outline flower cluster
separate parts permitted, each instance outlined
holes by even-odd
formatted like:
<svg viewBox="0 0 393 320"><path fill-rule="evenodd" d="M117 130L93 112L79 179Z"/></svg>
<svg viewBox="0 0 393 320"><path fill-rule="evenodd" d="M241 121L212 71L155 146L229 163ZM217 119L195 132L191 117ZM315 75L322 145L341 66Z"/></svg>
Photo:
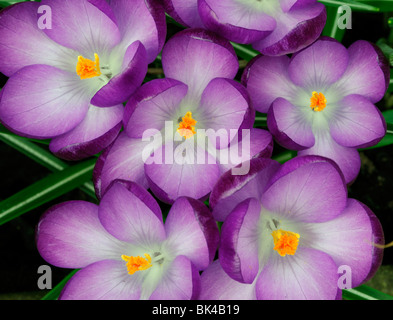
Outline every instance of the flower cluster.
<svg viewBox="0 0 393 320"><path fill-rule="evenodd" d="M36 232L37 249L44 259L56 267L80 269L66 284L59 298L67 299L341 299L338 270L342 266L350 266L352 287L358 286L372 277L382 262L384 237L380 221L365 204L348 197L347 186L355 181L360 169L358 148L376 145L387 133L384 117L375 105L385 94L389 80L389 72L379 48L361 39L347 48L334 39L320 36L326 21L326 7L315 0L107 0L44 0L16 4L0 12L0 71L9 78L0 95L0 122L14 133L30 138L51 139L49 148L58 157L69 160L79 160L98 154L93 177L98 204L77 200L52 206L40 219ZM239 61L231 42L251 45L260 52L239 75ZM297 156L282 164L272 159L274 141L285 148L297 151ZM51 28L37 27L37 11L40 5L51 7ZM151 80L146 78L148 67L159 55L164 77ZM167 38L165 12L186 28ZM257 111L267 115L267 129L253 128ZM161 204L169 207L169 213L163 212Z"/></svg>

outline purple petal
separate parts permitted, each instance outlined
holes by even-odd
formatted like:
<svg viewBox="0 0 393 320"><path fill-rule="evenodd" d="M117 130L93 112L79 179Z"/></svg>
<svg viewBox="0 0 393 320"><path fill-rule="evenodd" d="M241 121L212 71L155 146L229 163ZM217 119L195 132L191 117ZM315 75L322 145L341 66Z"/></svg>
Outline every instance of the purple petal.
<svg viewBox="0 0 393 320"><path fill-rule="evenodd" d="M184 26L194 28L204 28L204 25L199 15L198 11L198 7L197 0L162 0L166 12L176 21Z"/></svg>
<svg viewBox="0 0 393 320"><path fill-rule="evenodd" d="M259 10L252 10L249 5L242 5L242 2L227 0L200 0L198 3L199 14L204 24L208 29L213 30L221 36L231 41L244 44L248 44L263 39L275 29L276 25L275 19L267 14Z"/></svg>
<svg viewBox="0 0 393 320"><path fill-rule="evenodd" d="M96 53L106 52L120 42L120 33L118 28L114 21L102 10L105 7L95 5L86 0L43 0L40 4L49 6L51 8L52 20L52 26L44 31L52 40L64 46L75 50L84 56Z"/></svg>
<svg viewBox="0 0 393 320"><path fill-rule="evenodd" d="M198 101L200 96L207 85L211 80L217 77L229 78L232 79L236 76L239 66L237 58L233 48L230 43L220 38L213 33L202 29L189 29L176 33L165 45L162 54L162 64L166 78L172 78L180 81L187 85L190 91L190 95Z"/></svg>
<svg viewBox="0 0 393 320"><path fill-rule="evenodd" d="M267 182L280 165L279 163L270 159L257 158L251 160L249 173L245 175L233 175L231 171L225 172L220 178L212 190L209 200L209 204L213 211L214 218L219 221L224 221L233 209L241 202L249 197L253 197L257 199L261 199L262 192Z"/></svg>
<svg viewBox="0 0 393 320"><path fill-rule="evenodd" d="M328 87L337 81L344 73L348 65L349 57L347 50L342 44L330 38L321 38L309 47L299 52L292 57L289 65L288 72L291 80L297 85L310 91L310 97L312 91L319 90L318 88Z"/></svg>
<svg viewBox="0 0 393 320"><path fill-rule="evenodd" d="M313 156L307 157L296 157L288 161L276 172L267 185L261 200L262 206L269 211L281 216L297 221L312 222L319 222L329 220L339 215L346 206L347 196L347 190L341 173L336 164L332 161L324 158Z"/></svg>
<svg viewBox="0 0 393 320"><path fill-rule="evenodd" d="M256 294L258 299L265 300L301 300L305 299L312 300L332 300L336 299L338 289L337 284L338 277L336 264L330 256L321 251L309 248L299 247L294 255L282 257L276 253L272 253L268 262L260 274L256 284Z"/></svg>
<svg viewBox="0 0 393 320"><path fill-rule="evenodd" d="M191 198L181 197L176 200L170 210L165 222L165 228L169 243L175 246L177 255L184 255L200 270L206 269L209 264L213 259L217 249L219 240L219 231L211 213L205 205L201 202Z"/></svg>
<svg viewBox="0 0 393 320"><path fill-rule="evenodd" d="M204 149L199 146L194 149L193 137L179 144L174 146L170 143L168 143L154 152L156 159L161 159L160 163L154 162L149 162L145 164L145 172L149 182L149 185L154 194L162 201L168 203L173 203L175 199L181 196L186 196L196 199L200 199L208 195L219 177L219 168L215 161Z"/></svg>
<svg viewBox="0 0 393 320"><path fill-rule="evenodd" d="M67 282L58 300L136 300L140 298L141 291L141 287L138 281L137 281L128 274L124 261L108 260L101 260L103 261L96 262L80 270Z"/></svg>
<svg viewBox="0 0 393 320"><path fill-rule="evenodd" d="M348 204L344 211L336 219L319 224L313 224L312 229L313 236L309 238L311 241L310 246L325 252L331 256L338 266L348 266L351 271L351 283L350 287L357 287L373 275L380 265L382 261L382 254L383 250L373 245L383 244L383 235L382 228L378 220L368 207L354 199L349 199Z"/></svg>
<svg viewBox="0 0 393 320"><path fill-rule="evenodd" d="M255 109L260 112L267 113L272 102L278 97L290 99L296 91L296 88L289 80L288 72L289 60L288 56L275 57L271 57L259 55L250 61L244 71L242 77L242 83L246 86Z"/></svg>
<svg viewBox="0 0 393 320"><path fill-rule="evenodd" d="M345 72L335 86L343 96L351 94L358 94L364 96L372 102L375 103L382 99L386 90L386 82L384 70L381 66L381 59L374 46L366 41L360 40L354 43L348 48L349 62Z"/></svg>
<svg viewBox="0 0 393 320"><path fill-rule="evenodd" d="M316 155L328 158L334 161L338 165L344 176L345 182L348 184L354 181L359 173L361 163L359 153L356 148L350 148L344 147L336 143L328 132L323 134L316 135L316 140L314 146L308 149L298 151L298 156L309 155Z"/></svg>
<svg viewBox="0 0 393 320"><path fill-rule="evenodd" d="M192 265L189 259L184 256L177 256L168 269L155 290L150 297L150 300L190 300L193 294L193 274Z"/></svg>
<svg viewBox="0 0 393 320"><path fill-rule="evenodd" d="M202 273L201 278L201 292L199 296L199 300L256 300L255 285L247 284L236 281L231 278L227 274L222 268L218 260L216 260Z"/></svg>
<svg viewBox="0 0 393 320"><path fill-rule="evenodd" d="M149 146L149 142L141 139L135 139L129 138L125 132L121 132L116 139L101 155L98 159L93 172L93 179L97 197L101 198L112 181L116 179L121 179L133 181L148 189L148 184L145 176L144 167L144 162L142 156L143 150Z"/></svg>
<svg viewBox="0 0 393 320"><path fill-rule="evenodd" d="M258 223L260 219L261 204L256 198L248 198L235 207L233 211L228 216L224 222L221 229L221 239L219 251L219 257L220 263L225 272L233 279L243 283L252 283L254 280L259 270L258 251L259 246L258 227Z"/></svg>
<svg viewBox="0 0 393 320"><path fill-rule="evenodd" d="M13 75L8 81L5 87L3 88L2 99L0 103L0 117L5 126L10 128L21 135L45 139L54 137L63 134L76 127L83 119L88 111L90 96L90 89L85 85L81 85L77 78L77 75L50 66L42 65L31 65L23 68Z"/></svg>
<svg viewBox="0 0 393 320"><path fill-rule="evenodd" d="M0 62L0 71L7 76L10 76L18 70L28 65L39 64L44 64L58 67L62 69L71 70L75 68L76 63L74 59L77 57L72 50L65 48L48 38L42 30L37 27L37 15L39 4L35 2L26 2L10 6L2 10L0 16L0 55L2 58Z"/></svg>
<svg viewBox="0 0 393 320"><path fill-rule="evenodd" d="M103 228L98 217L98 209L97 205L83 201L69 201L54 206L47 210L40 220L36 230L36 237L37 247L40 254L46 261L58 267L67 268L81 268L99 260L108 259L119 257L122 253L119 251L122 246L121 242L112 236Z"/></svg>
<svg viewBox="0 0 393 320"><path fill-rule="evenodd" d="M100 107L109 107L126 101L131 95L142 83L146 75L147 71L146 50L140 41L135 41L128 48L123 62L126 66L119 75L118 74L99 90L95 94L91 100L91 103Z"/></svg>
<svg viewBox="0 0 393 320"><path fill-rule="evenodd" d="M163 241L166 237L165 230L162 221L162 217L159 213L158 206L153 197L143 188L132 182L124 182L116 180L112 183L101 199L99 210L99 217L102 224L106 230L117 238L130 243L145 245L151 243Z"/></svg>
<svg viewBox="0 0 393 320"><path fill-rule="evenodd" d="M110 0L110 6L113 11L118 26L121 34L121 41L118 47L125 49L132 43L136 41L140 41L146 49L147 55L147 62L150 63L154 61L162 48L166 37L166 29L165 12L160 2L155 0L138 0L134 1L124 0Z"/></svg>
<svg viewBox="0 0 393 320"><path fill-rule="evenodd" d="M299 108L283 98L277 98L272 104L268 112L267 120L268 128L279 144L291 150L299 150L311 147L315 144L315 138L312 129L312 123L306 120L303 113Z"/></svg>
<svg viewBox="0 0 393 320"><path fill-rule="evenodd" d="M326 19L326 10L324 4L312 2L310 5L301 7L296 5L288 12L284 12L275 17L277 25L273 32L263 39L253 43L253 47L265 55L274 56L287 54L299 51L313 43L320 35L325 25Z"/></svg>
<svg viewBox="0 0 393 320"><path fill-rule="evenodd" d="M187 93L187 86L180 82L172 79L164 78L166 79L155 79L148 82L138 89L128 102L125 108L124 121L125 130L128 136L134 138L140 138L146 134L148 130L155 129L161 131L165 126L165 121L172 121L178 110L180 103Z"/></svg>
<svg viewBox="0 0 393 320"><path fill-rule="evenodd" d="M69 132L53 139L52 140L49 146L50 150L58 157L68 160L78 160L97 154L113 142L120 131L122 124L123 111L124 109L122 105L118 105L110 108L100 108L90 105L89 109L84 120L75 128Z"/></svg>
<svg viewBox="0 0 393 320"><path fill-rule="evenodd" d="M350 95L345 97L336 104L338 109L329 123L330 131L333 139L342 146L347 147L362 148L371 146L377 144L384 136L386 132L386 124L383 116L377 107L376 107L367 99L359 95Z"/></svg>

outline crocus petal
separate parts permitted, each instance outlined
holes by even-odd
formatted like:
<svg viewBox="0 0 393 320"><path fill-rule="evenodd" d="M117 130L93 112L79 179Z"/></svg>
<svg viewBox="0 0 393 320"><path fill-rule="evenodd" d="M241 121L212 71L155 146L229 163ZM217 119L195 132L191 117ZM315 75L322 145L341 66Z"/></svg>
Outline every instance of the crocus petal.
<svg viewBox="0 0 393 320"><path fill-rule="evenodd" d="M200 270L205 269L213 259L218 246L219 238L218 228L211 213L205 205L201 202L191 198L182 197L177 199L171 208L169 213L165 221L165 228L168 239L168 243L176 249L175 255L184 255Z"/></svg>
<svg viewBox="0 0 393 320"><path fill-rule="evenodd" d="M99 217L102 224L107 231L119 239L131 243L143 245L147 245L152 242L162 242L166 237L161 215L159 215L158 205L152 197L145 189L132 182L126 182L116 180L110 186L102 198L99 207Z"/></svg>
<svg viewBox="0 0 393 320"><path fill-rule="evenodd" d="M201 292L199 296L199 300L256 300L255 285L247 284L239 282L231 278L227 274L222 268L220 264L219 260L215 260L201 275Z"/></svg>
<svg viewBox="0 0 393 320"><path fill-rule="evenodd" d="M5 126L22 135L39 138L51 138L55 136L60 135L76 127L84 118L88 110L90 97L89 96L89 88L79 83L76 75L50 66L42 65L31 65L23 68L13 75L8 81L5 87L3 88L2 99L0 103L0 117Z"/></svg>
<svg viewBox="0 0 393 320"><path fill-rule="evenodd" d="M276 172L267 185L261 200L262 206L269 211L281 216L306 222L327 221L339 215L346 206L347 190L341 173L336 164L332 161L324 158L313 156L306 157L296 157L288 161Z"/></svg>
<svg viewBox="0 0 393 320"><path fill-rule="evenodd" d="M239 43L247 44L255 42L264 38L272 32L276 26L276 22L274 18L262 11L249 5L243 5L240 1L224 0L200 0L198 3L199 14L204 24L208 29L213 30L221 36L231 41Z"/></svg>
<svg viewBox="0 0 393 320"><path fill-rule="evenodd" d="M277 25L273 32L263 39L253 43L253 47L265 55L274 56L287 54L299 51L313 43L320 35L325 25L326 19L326 10L324 4L313 2L306 6L294 5L290 11L281 13L276 16L275 17Z"/></svg>
<svg viewBox="0 0 393 320"><path fill-rule="evenodd" d="M218 149L228 146L230 139L230 130L237 132L244 120L250 107L250 101L245 88L232 79L214 78L207 86L202 95L200 104L195 116L205 129L207 133L212 129L214 133L212 141ZM219 139L216 143L216 134L220 132L224 134L225 139Z"/></svg>
<svg viewBox="0 0 393 320"><path fill-rule="evenodd" d="M256 285L256 295L258 299L265 300L300 300L304 299L313 300L332 300L336 299L338 289L337 284L338 277L337 270L337 266L331 257L325 253L311 248L299 247L294 256L288 256L282 257L276 253L272 253L267 263L259 276Z"/></svg>
<svg viewBox="0 0 393 320"><path fill-rule="evenodd" d="M383 244L383 234L381 226L378 220L368 207L358 201L353 199L349 199L348 204L344 211L336 219L322 223L311 225L312 235L308 240L309 245L330 255L334 260L338 266L349 266L351 273L351 284L347 283L349 289L358 286L368 279L370 274L374 274L376 270L380 265L382 261L382 249L376 247L374 244L378 245Z"/></svg>
<svg viewBox="0 0 393 320"><path fill-rule="evenodd" d="M334 117L330 119L329 126L332 137L336 142L342 146L347 147L362 148L371 146L377 144L384 136L386 132L386 124L384 118L378 108L377 108L367 99L359 95L350 95L343 98L341 101L337 102L337 107L338 109Z"/></svg>
<svg viewBox="0 0 393 320"><path fill-rule="evenodd" d="M233 79L236 75L239 67L238 61L234 50L230 43L220 38L212 32L200 29L189 29L176 33L165 45L162 54L162 64L166 78L172 78L180 81L188 86L190 91L189 95L198 101L203 91L207 85L213 78L220 77Z"/></svg>
<svg viewBox="0 0 393 320"><path fill-rule="evenodd" d="M0 62L0 71L7 76L10 76L18 70L28 65L39 64L45 64L61 68L67 70L73 70L70 68L75 68L76 63L74 51L64 47L49 39L41 29L37 28L37 14L40 4L35 2L23 2L6 8L1 11L0 18L0 55L2 58Z"/></svg>
<svg viewBox="0 0 393 320"><path fill-rule="evenodd" d="M122 105L118 105L110 108L100 108L90 105L89 109L83 121L75 128L67 133L53 139L52 140L49 146L51 152L61 158L68 160L78 160L97 154L113 142L120 131L122 124L123 111L124 109Z"/></svg>
<svg viewBox="0 0 393 320"><path fill-rule="evenodd" d="M177 110L180 103L187 93L187 86L176 80L166 78L164 79L155 79L148 82L138 89L128 102L125 108L124 121L125 130L128 136L134 138L140 138L145 135L148 136L148 130L154 129L161 131L165 126L165 121L172 121L176 116Z"/></svg>
<svg viewBox="0 0 393 320"><path fill-rule="evenodd" d="M331 159L336 162L343 174L346 183L349 184L354 181L359 173L361 164L359 152L354 148L350 148L344 147L340 145L334 141L330 134L320 134L316 135L316 140L314 146L308 149L298 151L298 156L309 155L316 155L324 157Z"/></svg>
<svg viewBox="0 0 393 320"><path fill-rule="evenodd" d="M36 239L38 251L45 260L53 265L64 268L81 268L100 260L118 257L122 254L119 250L122 246L121 242L112 236L103 228L98 217L98 206L89 202L81 201L69 201L54 206L47 210L40 220L36 230Z"/></svg>
<svg viewBox="0 0 393 320"><path fill-rule="evenodd" d="M198 7L197 0L162 0L166 12L176 21L181 24L187 27L196 28L203 28L204 26L203 22L202 22L198 12Z"/></svg>
<svg viewBox="0 0 393 320"><path fill-rule="evenodd" d="M147 55L147 62L149 63L153 62L161 50L165 40L166 34L166 25L164 9L158 1L152 0L145 1L141 0L132 1L126 0L111 0L109 3L115 17L117 25L121 34L121 41L116 48L124 52L127 47L132 43L136 41L140 41L146 49Z"/></svg>
<svg viewBox="0 0 393 320"><path fill-rule="evenodd" d="M225 272L233 279L243 283L252 283L254 280L259 270L258 245L259 247L258 224L260 217L261 206L259 200L252 198L248 198L239 204L228 216L224 222L221 229L221 239L219 251L219 257L220 263Z"/></svg>
<svg viewBox="0 0 393 320"><path fill-rule="evenodd" d="M257 56L249 62L244 71L242 77L242 83L246 86L255 109L260 112L267 113L272 102L278 97L289 99L293 96L297 89L289 80L288 72L289 60L288 56L272 57L259 55Z"/></svg>
<svg viewBox="0 0 393 320"><path fill-rule="evenodd" d="M273 160L265 158L258 158L250 160L250 169L247 175L233 175L231 171L228 171L223 174L215 185L211 193L209 200L209 204L213 211L214 218L219 221L224 221L226 218L235 207L237 205L244 200L250 197L260 199L265 186L270 177L273 175L280 165L279 163Z"/></svg>
<svg viewBox="0 0 393 320"><path fill-rule="evenodd" d="M147 72L146 50L140 41L135 41L128 47L123 63L127 66L122 69L121 73L115 76L105 85L99 90L95 94L91 100L91 103L100 107L109 107L126 101L136 89L142 84Z"/></svg>
<svg viewBox="0 0 393 320"><path fill-rule="evenodd" d="M140 282L136 278L127 274L124 261L114 260L103 260L94 263L78 271L66 284L59 298L61 300L135 300L139 299L141 292Z"/></svg>
<svg viewBox="0 0 393 320"><path fill-rule="evenodd" d="M193 277L192 266L190 260L184 256L177 256L168 269L163 275L163 277L155 290L150 297L150 300L190 300L192 296L193 292Z"/></svg>
<svg viewBox="0 0 393 320"><path fill-rule="evenodd" d="M295 150L299 150L311 147L315 144L315 138L312 129L312 124L306 120L302 111L300 108L295 106L284 98L277 98L272 104L268 112L267 120L268 128L279 144L289 149Z"/></svg>
<svg viewBox="0 0 393 320"><path fill-rule="evenodd" d="M97 6L92 4L86 0L43 0L40 4L50 6L52 15L52 27L43 30L52 40L64 46L75 50L85 56L100 52L105 52L109 49L113 48L120 40L120 33L118 28L114 21L106 14L102 10L103 6Z"/></svg>
<svg viewBox="0 0 393 320"><path fill-rule="evenodd" d="M169 143L155 151L155 158L162 159L160 163L152 162L145 164L145 172L148 179L150 188L159 199L167 203L173 203L175 199L181 196L185 196L200 199L208 195L219 177L219 168L215 161L204 149L199 146L195 147L192 137L175 146Z"/></svg>
<svg viewBox="0 0 393 320"><path fill-rule="evenodd" d="M99 157L95 166L93 174L93 180L95 187L97 197L101 198L112 181L116 179L121 179L133 181L148 189L148 184L145 176L144 167L144 162L142 156L143 150L149 147L150 142L139 139L135 139L129 138L125 132L121 132L114 142Z"/></svg>
<svg viewBox="0 0 393 320"><path fill-rule="evenodd" d="M295 84L310 91L310 96L313 91L327 88L338 80L343 74L348 66L349 56L346 48L340 43L330 38L322 38L313 44L305 49L295 54L291 59L288 70L290 78Z"/></svg>
<svg viewBox="0 0 393 320"><path fill-rule="evenodd" d="M344 96L351 94L358 94L364 96L372 102L375 103L382 99L386 90L386 77L382 65L381 57L373 45L366 41L360 40L354 43L348 48L349 62L344 74L342 76L340 80L335 84L335 88Z"/></svg>

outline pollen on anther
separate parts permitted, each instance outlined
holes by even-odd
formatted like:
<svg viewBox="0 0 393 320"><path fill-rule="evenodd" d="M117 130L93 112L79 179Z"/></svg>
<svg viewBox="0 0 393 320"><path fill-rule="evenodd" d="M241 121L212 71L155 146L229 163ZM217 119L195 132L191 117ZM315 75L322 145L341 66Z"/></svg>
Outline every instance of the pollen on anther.
<svg viewBox="0 0 393 320"><path fill-rule="evenodd" d="M327 100L323 94L322 92L318 93L315 91L313 91L310 100L310 107L315 111L321 111L326 107L327 101Z"/></svg>
<svg viewBox="0 0 393 320"><path fill-rule="evenodd" d="M102 75L101 74L99 63L99 58L97 54L95 52L94 57L95 57L95 61L85 58L82 56L78 56L78 61L76 67L76 71L77 75L79 75L81 79L85 79L92 78L98 76Z"/></svg>

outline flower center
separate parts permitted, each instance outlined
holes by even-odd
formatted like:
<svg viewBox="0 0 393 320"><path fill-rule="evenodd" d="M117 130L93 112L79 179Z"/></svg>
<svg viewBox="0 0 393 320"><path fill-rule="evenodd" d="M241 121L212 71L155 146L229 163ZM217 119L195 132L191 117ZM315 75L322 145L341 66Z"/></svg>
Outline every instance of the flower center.
<svg viewBox="0 0 393 320"><path fill-rule="evenodd" d="M195 129L194 125L195 126L197 122L196 120L192 118L192 114L189 110L183 118L182 116L182 121L180 122L177 130L181 136L185 137L186 139L191 137L196 133Z"/></svg>
<svg viewBox="0 0 393 320"><path fill-rule="evenodd" d="M99 58L97 54L95 52L94 57L95 55L95 61L93 61L89 59L87 59L82 56L78 56L78 61L76 67L76 72L80 77L82 79L86 79L98 76L102 75L101 74L99 63Z"/></svg>
<svg viewBox="0 0 393 320"><path fill-rule="evenodd" d="M126 264L128 272L131 275L135 273L136 271L140 271L145 270L151 267L152 267L151 260L152 262L152 260L149 254L145 253L145 258L139 256L133 257L135 256L130 256L122 255L121 258L128 263Z"/></svg>
<svg viewBox="0 0 393 320"><path fill-rule="evenodd" d="M274 247L273 249L277 251L280 256L285 256L286 254L290 255L294 255L297 249L298 244L300 236L299 234L290 231L286 231L281 229L279 229L272 232L272 235L274 243Z"/></svg>
<svg viewBox="0 0 393 320"><path fill-rule="evenodd" d="M310 100L310 107L315 111L322 111L326 106L327 101L325 97L322 93L318 93L315 91L313 91Z"/></svg>

